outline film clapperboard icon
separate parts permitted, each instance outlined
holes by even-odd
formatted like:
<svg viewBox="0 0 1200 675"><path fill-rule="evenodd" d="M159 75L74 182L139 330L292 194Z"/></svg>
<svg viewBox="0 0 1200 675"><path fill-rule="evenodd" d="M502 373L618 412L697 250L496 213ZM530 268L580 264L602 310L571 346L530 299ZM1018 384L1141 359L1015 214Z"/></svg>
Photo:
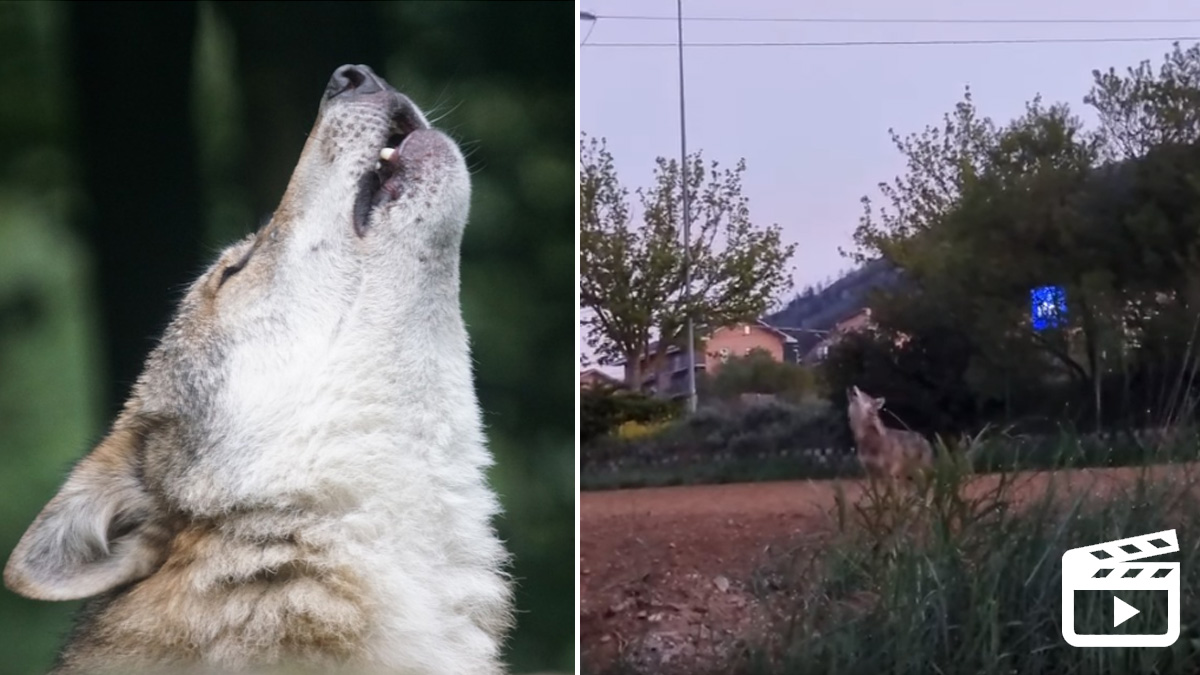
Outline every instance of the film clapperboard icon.
<svg viewBox="0 0 1200 675"><path fill-rule="evenodd" d="M1129 563L1134 560L1180 551L1176 531L1173 529L1069 550L1062 556L1062 614L1064 639L1075 647L1164 647L1172 645L1180 635L1180 563L1174 562ZM1167 631L1162 634L1077 634L1075 628L1074 603L1076 590L1140 590L1163 591L1167 592ZM1141 611L1113 596L1115 626Z"/></svg>

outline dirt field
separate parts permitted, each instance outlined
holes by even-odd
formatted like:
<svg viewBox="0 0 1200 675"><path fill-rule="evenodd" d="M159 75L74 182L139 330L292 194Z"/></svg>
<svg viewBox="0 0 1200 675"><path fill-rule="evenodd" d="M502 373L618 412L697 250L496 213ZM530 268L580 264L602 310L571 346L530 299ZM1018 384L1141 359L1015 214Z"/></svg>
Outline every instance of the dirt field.
<svg viewBox="0 0 1200 675"><path fill-rule="evenodd" d="M581 494L581 653L586 673L597 673L621 659L630 667L664 673L696 671L702 665L710 668L771 628L767 609L754 599L752 584L756 571L784 552L818 546L834 525L829 513L835 504L835 482L800 481L593 492ZM1053 473L1039 472L1020 475L1015 496L1018 500L1042 493L1051 480L1073 491L1084 489L1098 496L1136 476L1136 469L1090 469ZM996 484L996 476L981 476L968 485L968 492L980 492ZM1153 473L1173 479L1181 477L1180 467L1161 467ZM861 493L862 485L851 481L842 483L850 500Z"/></svg>

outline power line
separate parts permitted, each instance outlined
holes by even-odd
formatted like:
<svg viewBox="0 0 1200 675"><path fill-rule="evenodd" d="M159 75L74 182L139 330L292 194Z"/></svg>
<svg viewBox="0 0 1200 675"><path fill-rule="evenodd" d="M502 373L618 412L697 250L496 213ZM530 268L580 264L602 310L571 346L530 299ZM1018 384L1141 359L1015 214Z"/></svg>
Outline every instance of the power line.
<svg viewBox="0 0 1200 675"><path fill-rule="evenodd" d="M1200 23L1200 18L1040 18L992 18L970 19L965 18L947 19L875 18L813 18L757 17L709 16L705 17L683 17L683 21L708 22L781 23L871 24L1052 24L1057 25L1080 24L1160 24ZM595 19L637 21L675 21L676 17L633 15L593 15Z"/></svg>
<svg viewBox="0 0 1200 675"><path fill-rule="evenodd" d="M793 47L851 47L874 46L940 46L1047 44L1179 42L1200 41L1200 36L1185 36L1173 37L1159 36L1155 37L1105 37L1083 38L971 39L919 40L870 40L824 41L762 42L711 42L685 43L684 47L695 48ZM601 42L582 45L591 48L678 48L678 42Z"/></svg>

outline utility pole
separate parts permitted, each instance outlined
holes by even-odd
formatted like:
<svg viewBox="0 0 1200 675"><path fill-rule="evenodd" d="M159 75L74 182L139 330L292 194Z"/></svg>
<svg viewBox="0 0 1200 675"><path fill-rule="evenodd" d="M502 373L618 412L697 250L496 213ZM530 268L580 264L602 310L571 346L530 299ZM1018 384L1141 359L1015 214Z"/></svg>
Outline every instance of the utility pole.
<svg viewBox="0 0 1200 675"><path fill-rule="evenodd" d="M689 413L695 412L697 408L695 338L693 318L691 308L692 270L690 251L690 198L687 179L686 110L685 101L683 45L682 0L677 0L677 14L679 77L681 160L680 170L682 205L683 239L683 253L685 284L683 300L687 311L686 322L687 395ZM595 22L598 18L595 14L587 11L579 11L579 17L581 21Z"/></svg>
<svg viewBox="0 0 1200 675"><path fill-rule="evenodd" d="M677 0L677 18L678 40L681 148L681 163L680 167L682 206L683 234L684 242L683 253L685 284L686 335L688 412L695 413L698 404L696 382L695 339L691 300L692 276L690 248L690 202L688 189L687 166L686 115L684 77L682 0Z"/></svg>

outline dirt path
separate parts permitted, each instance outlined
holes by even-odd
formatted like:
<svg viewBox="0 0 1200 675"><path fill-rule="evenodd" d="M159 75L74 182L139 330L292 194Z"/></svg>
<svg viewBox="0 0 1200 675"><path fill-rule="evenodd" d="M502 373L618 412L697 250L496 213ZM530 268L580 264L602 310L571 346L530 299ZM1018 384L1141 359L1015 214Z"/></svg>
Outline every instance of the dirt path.
<svg viewBox="0 0 1200 675"><path fill-rule="evenodd" d="M636 669L652 668L655 672L692 672L698 660L708 663L731 649L736 651L746 638L768 628L769 617L753 593L755 574L774 557L789 550L817 547L834 525L830 515L835 505L836 481L783 482L662 488L585 493L581 494L581 653L587 674L599 672L619 660ZM1071 492L1082 490L1099 497L1114 487L1129 483L1138 468L1030 472L1017 477L1015 496L1018 500L1043 493L1051 481ZM1175 480L1188 472L1177 466L1151 469L1155 480ZM978 494L996 485L997 476L980 476L968 485L968 492ZM841 481L848 499L854 500L864 487L856 481Z"/></svg>

